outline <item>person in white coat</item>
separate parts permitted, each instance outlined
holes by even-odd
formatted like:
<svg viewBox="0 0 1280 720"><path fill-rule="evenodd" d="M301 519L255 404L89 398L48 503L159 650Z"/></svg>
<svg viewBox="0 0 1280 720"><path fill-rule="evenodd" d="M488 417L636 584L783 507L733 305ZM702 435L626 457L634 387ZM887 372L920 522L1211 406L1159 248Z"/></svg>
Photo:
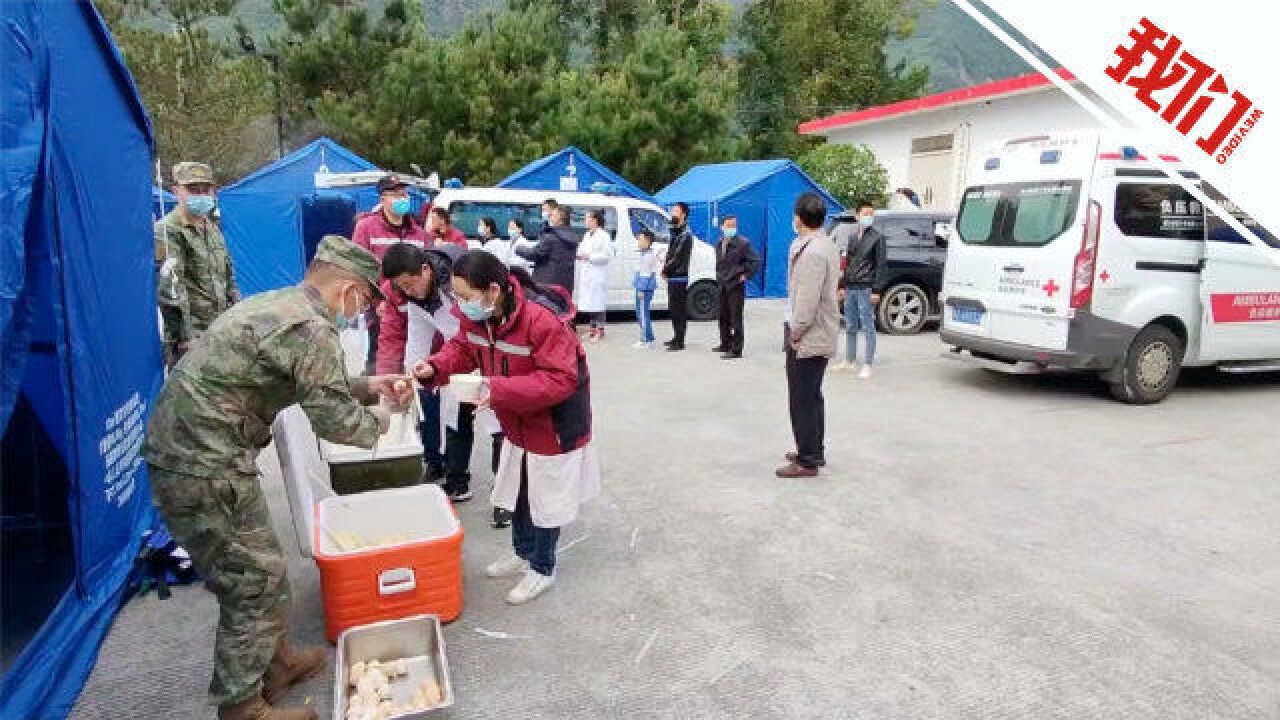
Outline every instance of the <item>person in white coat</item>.
<svg viewBox="0 0 1280 720"><path fill-rule="evenodd" d="M604 339L605 312L607 308L609 265L613 257L613 240L604 226L604 214L602 210L591 210L586 217L587 231L578 247L577 260L577 275L574 300L579 313L590 322L589 342L597 342Z"/></svg>
<svg viewBox="0 0 1280 720"><path fill-rule="evenodd" d="M508 221L507 228L507 238L511 249L510 258L507 264L509 268L520 268L531 271L533 266L529 261L520 256L517 252L520 248L531 248L536 246L537 242L526 237L524 227L520 220L513 218Z"/></svg>
<svg viewBox="0 0 1280 720"><path fill-rule="evenodd" d="M477 239L469 241L469 248L483 250L493 255L506 265L510 266L513 254L511 242L499 235L496 221L491 217L485 217L480 220L477 230Z"/></svg>

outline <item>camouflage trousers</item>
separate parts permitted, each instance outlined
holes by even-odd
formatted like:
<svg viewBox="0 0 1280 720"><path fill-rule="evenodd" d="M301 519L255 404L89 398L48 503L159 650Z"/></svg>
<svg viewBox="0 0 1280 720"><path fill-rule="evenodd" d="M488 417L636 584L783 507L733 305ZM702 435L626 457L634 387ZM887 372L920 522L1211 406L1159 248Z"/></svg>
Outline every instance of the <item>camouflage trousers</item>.
<svg viewBox="0 0 1280 720"><path fill-rule="evenodd" d="M215 663L209 692L216 705L237 703L257 694L278 641L285 633L290 600L285 561L258 478L228 470L213 478L196 477L149 466L153 498L174 539L191 554L191 560L219 601L219 616L215 646Z"/></svg>

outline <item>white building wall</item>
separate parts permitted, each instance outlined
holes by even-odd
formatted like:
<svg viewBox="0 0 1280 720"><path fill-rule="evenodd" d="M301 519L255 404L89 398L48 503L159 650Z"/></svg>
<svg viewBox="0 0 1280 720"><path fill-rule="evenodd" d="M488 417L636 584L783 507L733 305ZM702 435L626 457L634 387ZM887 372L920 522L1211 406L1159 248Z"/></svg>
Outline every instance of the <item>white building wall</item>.
<svg viewBox="0 0 1280 720"><path fill-rule="evenodd" d="M957 179L951 202L935 202L936 208L954 210L973 156L989 143L1039 133L1100 128L1100 123L1055 87L956 107L938 109L847 128L839 128L822 132L830 142L868 145L888 172L890 189L907 185L912 139L955 133L954 175ZM966 124L968 137L963 143L960 137Z"/></svg>

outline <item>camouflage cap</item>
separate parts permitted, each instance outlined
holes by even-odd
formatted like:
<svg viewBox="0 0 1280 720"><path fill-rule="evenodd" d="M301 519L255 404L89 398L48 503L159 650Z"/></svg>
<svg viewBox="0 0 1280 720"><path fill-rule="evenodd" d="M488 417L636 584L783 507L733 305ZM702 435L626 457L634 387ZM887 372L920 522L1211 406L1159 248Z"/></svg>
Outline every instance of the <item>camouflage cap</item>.
<svg viewBox="0 0 1280 720"><path fill-rule="evenodd" d="M380 273L380 263L375 255L340 235L327 235L322 238L315 255L315 260L325 262L345 270L366 281L376 299L380 300L384 297L379 287Z"/></svg>
<svg viewBox="0 0 1280 720"><path fill-rule="evenodd" d="M179 185L186 185L203 183L214 184L214 179L212 171L209 165L203 163L186 161L175 164L172 169L172 175L175 183Z"/></svg>

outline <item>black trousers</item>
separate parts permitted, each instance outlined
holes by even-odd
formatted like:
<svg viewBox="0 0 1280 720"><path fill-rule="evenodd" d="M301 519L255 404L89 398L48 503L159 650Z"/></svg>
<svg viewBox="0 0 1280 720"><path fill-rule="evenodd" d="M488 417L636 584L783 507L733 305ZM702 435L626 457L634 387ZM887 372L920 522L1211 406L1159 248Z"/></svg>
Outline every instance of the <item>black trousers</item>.
<svg viewBox="0 0 1280 720"><path fill-rule="evenodd" d="M794 349L788 349L786 356L786 369L790 417L798 457L797 464L807 467L816 467L825 461L825 408L822 385L828 362L827 357L798 358Z"/></svg>
<svg viewBox="0 0 1280 720"><path fill-rule="evenodd" d="M742 354L744 346L744 325L743 320L745 300L745 284L737 284L730 287L721 285L719 291L719 318L720 346L725 348L728 353Z"/></svg>
<svg viewBox="0 0 1280 720"><path fill-rule="evenodd" d="M684 280L678 281L668 280L667 284L668 298L668 305L673 331L673 342L678 345L684 345L688 319L688 309L687 305L688 283Z"/></svg>

